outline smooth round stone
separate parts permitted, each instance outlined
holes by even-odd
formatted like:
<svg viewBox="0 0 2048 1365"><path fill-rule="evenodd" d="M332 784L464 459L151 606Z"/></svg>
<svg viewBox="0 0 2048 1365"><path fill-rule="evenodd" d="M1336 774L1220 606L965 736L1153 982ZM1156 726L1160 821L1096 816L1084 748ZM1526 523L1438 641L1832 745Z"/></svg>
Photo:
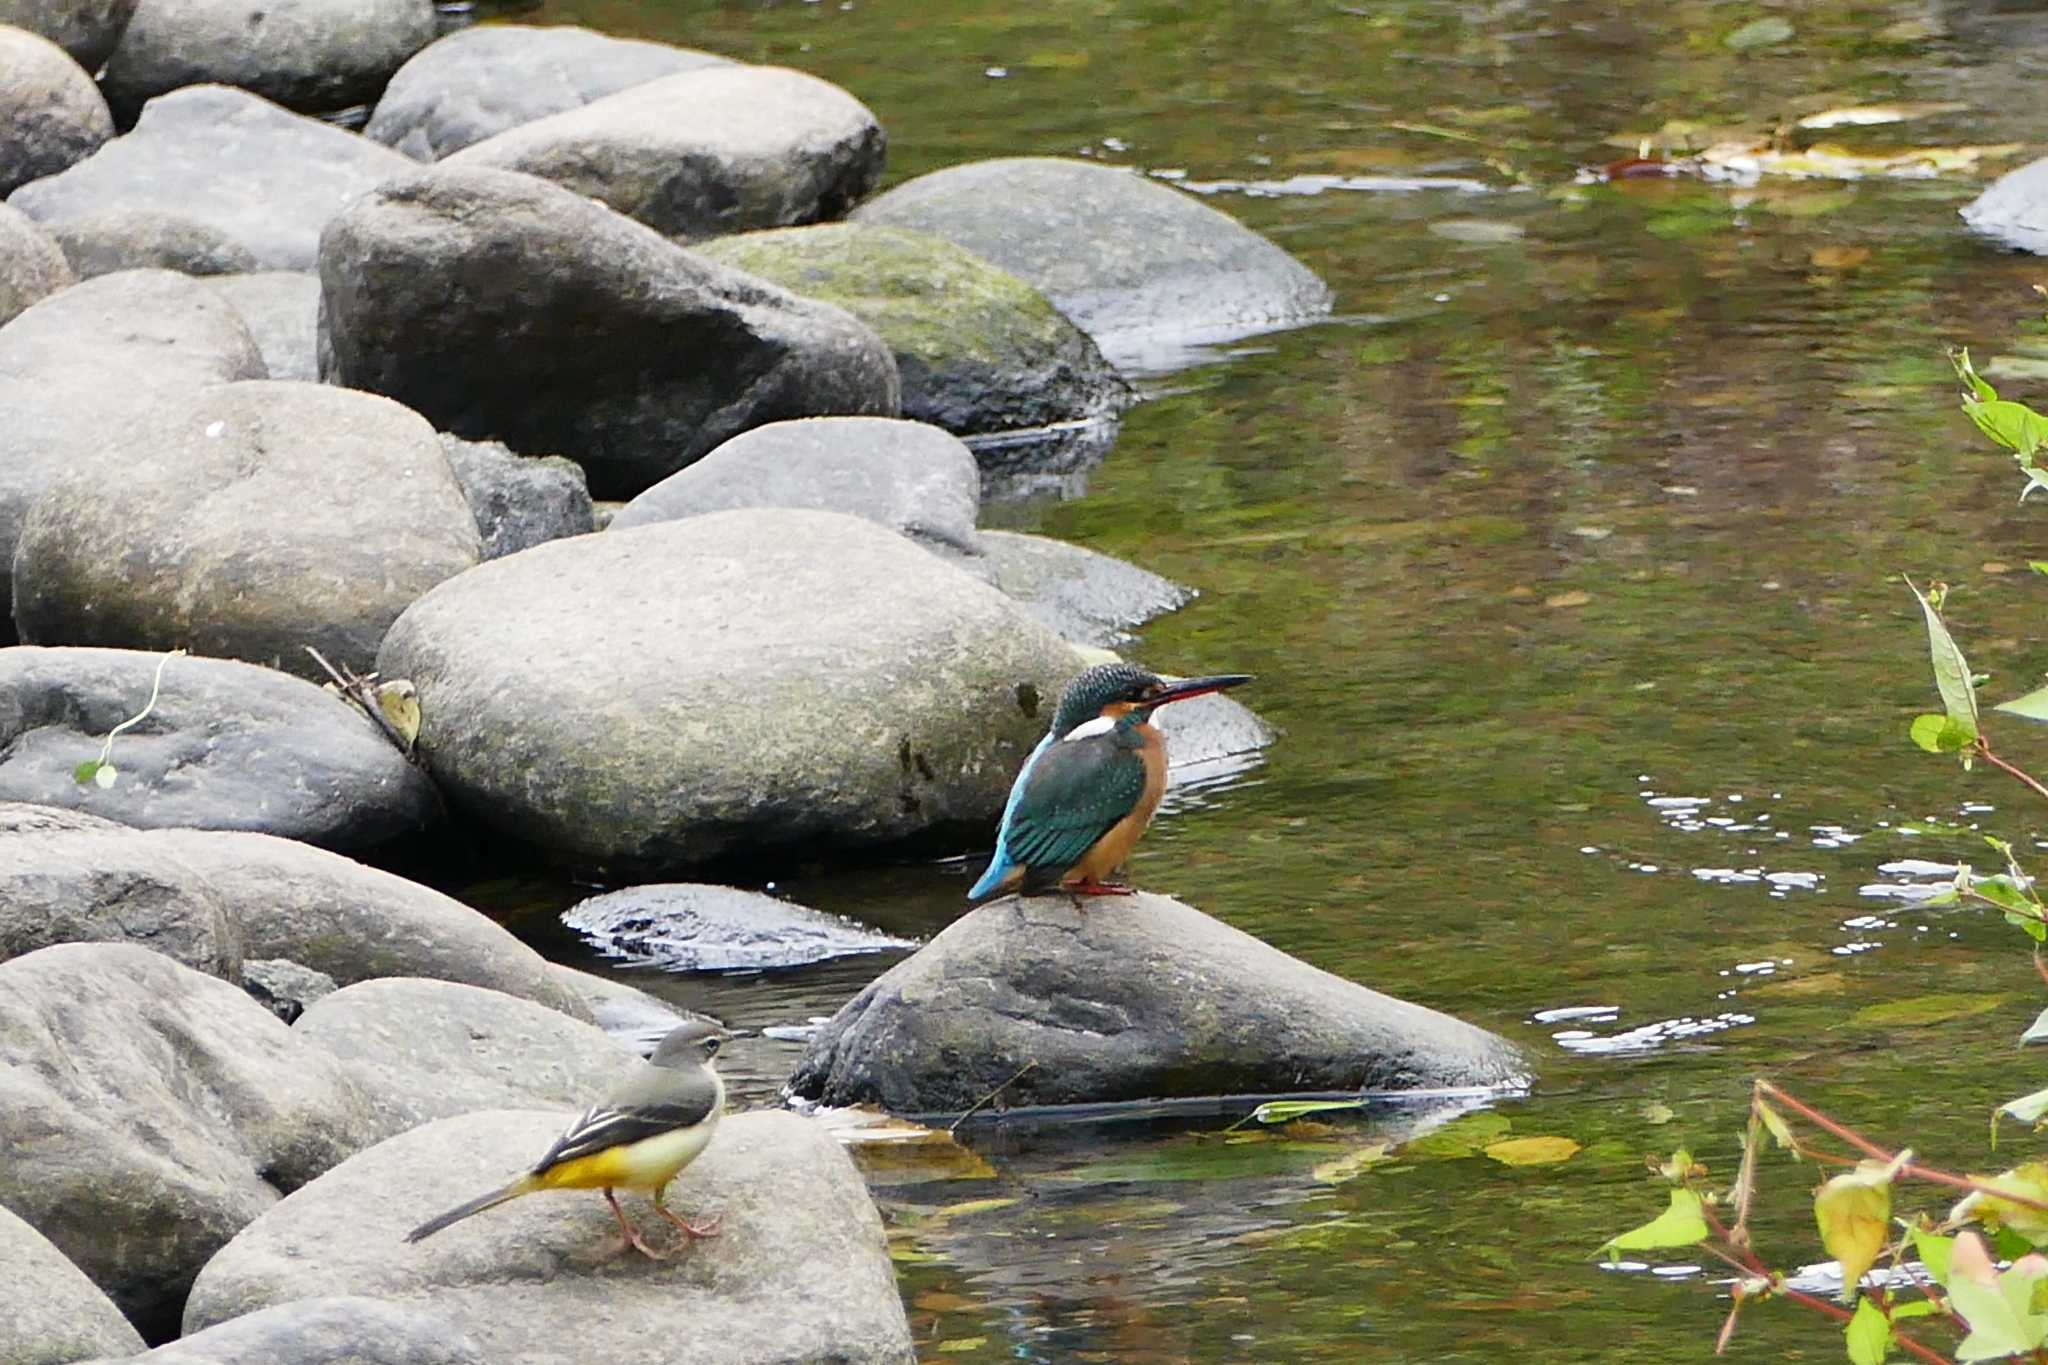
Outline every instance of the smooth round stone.
<svg viewBox="0 0 2048 1365"><path fill-rule="evenodd" d="M86 157L114 135L114 124L106 103L88 73L60 47L38 34L0 22L0 199L32 180L59 173Z"/></svg>

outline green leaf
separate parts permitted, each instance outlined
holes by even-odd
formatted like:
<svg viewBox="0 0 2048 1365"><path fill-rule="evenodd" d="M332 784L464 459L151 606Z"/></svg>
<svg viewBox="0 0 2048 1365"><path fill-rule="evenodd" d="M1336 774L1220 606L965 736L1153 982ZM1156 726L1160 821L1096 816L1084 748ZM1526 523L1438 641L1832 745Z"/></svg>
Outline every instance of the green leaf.
<svg viewBox="0 0 2048 1365"><path fill-rule="evenodd" d="M2022 1033L2020 1040L2022 1044L2028 1044L2048 1040L2048 1009L2044 1009L2029 1028Z"/></svg>
<svg viewBox="0 0 2048 1365"><path fill-rule="evenodd" d="M94 781L97 772L101 765L98 760L87 760L78 764L74 770L74 780L81 785Z"/></svg>
<svg viewBox="0 0 2048 1365"><path fill-rule="evenodd" d="M1554 1164L1564 1162L1581 1150L1581 1144L1563 1136L1542 1135L1503 1139L1489 1144L1483 1149L1486 1156L1495 1161L1508 1166L1526 1166Z"/></svg>
<svg viewBox="0 0 2048 1365"><path fill-rule="evenodd" d="M1972 893L2008 911L2027 917L2038 918L2043 910L2028 888L2008 873L1970 878L1969 888Z"/></svg>
<svg viewBox="0 0 2048 1365"><path fill-rule="evenodd" d="M2026 1239L2031 1248L2048 1242L2048 1209L2040 1206L2048 1203L2048 1162L2034 1161L1992 1176L1972 1174L1971 1178L1980 1188L1957 1203L1951 1212L1951 1220L1974 1220L1993 1230L2009 1229ZM1987 1190L2017 1195L2031 1201L2023 1204Z"/></svg>
<svg viewBox="0 0 2048 1365"><path fill-rule="evenodd" d="M1998 397L1997 391L1975 371L1966 347L1949 355L1957 374L1971 390L1971 395L1974 399L1985 402L1996 401Z"/></svg>
<svg viewBox="0 0 2048 1365"><path fill-rule="evenodd" d="M1507 1117L1491 1110L1465 1115L1402 1145L1402 1156L1425 1156L1456 1159L1472 1156L1483 1147L1509 1133L1512 1124Z"/></svg>
<svg viewBox="0 0 2048 1365"><path fill-rule="evenodd" d="M2043 687L2017 698L1998 704L1995 710L2035 721L2048 722L2048 687Z"/></svg>
<svg viewBox="0 0 2048 1365"><path fill-rule="evenodd" d="M1942 1311L1940 1305L1932 1299L1917 1299L1895 1303L1890 1311L1890 1317L1893 1322L1901 1320L1934 1315Z"/></svg>
<svg viewBox="0 0 2048 1365"><path fill-rule="evenodd" d="M1970 730L1942 714L1925 713L1915 718L1909 730L1909 737L1917 746L1930 753L1957 753L1969 749L1974 742L1975 736Z"/></svg>
<svg viewBox="0 0 2048 1365"><path fill-rule="evenodd" d="M1910 1230L1916 1252L1922 1264L1938 1284L1946 1285L1949 1277L1951 1257L1954 1244L1954 1236L1938 1234L1915 1227Z"/></svg>
<svg viewBox="0 0 2048 1365"><path fill-rule="evenodd" d="M1963 655L1952 639L1938 610L1908 579L1907 585L1922 606L1929 639L1930 658L1948 719L1974 739L1980 731L1979 716L1971 672Z"/></svg>
<svg viewBox="0 0 2048 1365"><path fill-rule="evenodd" d="M1996 443L2026 458L2023 463L2031 463L2031 457L2048 439L2048 419L2024 404L2010 400L1966 399L1962 405L1964 411L1983 434Z"/></svg>
<svg viewBox="0 0 2048 1365"><path fill-rule="evenodd" d="M1601 1249L1614 1259L1619 1251L1667 1249L1694 1245L1706 1239L1709 1233L1700 1196L1690 1189L1679 1188L1671 1190L1668 1210L1649 1223L1610 1239Z"/></svg>
<svg viewBox="0 0 2048 1365"><path fill-rule="evenodd" d="M1746 23L1727 34L1723 40L1724 46L1736 51L1744 51L1780 45L1789 41L1795 36L1795 31L1790 21L1780 16L1769 16Z"/></svg>
<svg viewBox="0 0 2048 1365"><path fill-rule="evenodd" d="M1871 1298L1866 1298L1860 1301L1845 1329L1845 1339L1848 1356L1853 1365L1882 1365L1892 1340L1891 1323Z"/></svg>
<svg viewBox="0 0 2048 1365"><path fill-rule="evenodd" d="M1998 1008L2008 998L2001 994L1936 993L1866 1006L1851 1017L1854 1024L1899 1027L1922 1026L1975 1016Z"/></svg>
<svg viewBox="0 0 2048 1365"><path fill-rule="evenodd" d="M1759 1098L1754 1101L1754 1106L1762 1122L1779 1148L1797 1150L1796 1143L1789 1126L1780 1114L1769 1104Z"/></svg>
<svg viewBox="0 0 2048 1365"><path fill-rule="evenodd" d="M1325 1112L1360 1109L1365 1104L1364 1100L1331 1100L1327 1101L1272 1101L1261 1104L1234 1128L1240 1126L1242 1122L1256 1121L1262 1124L1276 1124L1288 1122L1306 1116Z"/></svg>
<svg viewBox="0 0 2048 1365"><path fill-rule="evenodd" d="M1962 1316L1972 1331L1957 1347L1954 1358L1959 1362L1990 1360L2031 1352L2048 1338L2048 1317L2031 1312L2032 1292L2039 1274L2024 1274L2010 1268L1989 1286L1967 1276L1954 1276L1948 1287L1951 1308Z"/></svg>
<svg viewBox="0 0 2048 1365"><path fill-rule="evenodd" d="M2027 565L2031 570L2039 574L2048 575L2048 561L2030 560Z"/></svg>

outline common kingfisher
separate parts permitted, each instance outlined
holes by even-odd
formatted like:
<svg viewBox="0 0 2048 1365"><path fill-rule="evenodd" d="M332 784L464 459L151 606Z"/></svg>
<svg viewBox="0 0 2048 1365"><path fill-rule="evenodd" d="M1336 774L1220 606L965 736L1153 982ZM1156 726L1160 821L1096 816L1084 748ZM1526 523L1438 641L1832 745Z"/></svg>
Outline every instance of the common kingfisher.
<svg viewBox="0 0 2048 1365"><path fill-rule="evenodd" d="M1130 663L1109 663L1089 668L1065 688L1048 732L1029 755L1007 797L993 858L967 896L975 904L1011 890L1031 894L1059 886L1080 894L1130 894L1130 887L1111 883L1151 819L1166 785L1167 761L1164 737L1150 722L1154 711L1165 704L1235 687L1251 680L1250 674L1224 674L1169 681Z"/></svg>

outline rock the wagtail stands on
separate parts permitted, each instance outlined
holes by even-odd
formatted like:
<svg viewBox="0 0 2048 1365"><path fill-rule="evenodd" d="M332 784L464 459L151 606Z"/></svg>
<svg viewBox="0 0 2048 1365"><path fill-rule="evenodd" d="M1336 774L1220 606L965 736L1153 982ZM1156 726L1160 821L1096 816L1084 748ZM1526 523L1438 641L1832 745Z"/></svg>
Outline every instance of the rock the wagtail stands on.
<svg viewBox="0 0 2048 1365"><path fill-rule="evenodd" d="M407 1233L406 1242L417 1242L465 1218L532 1192L557 1189L601 1189L630 1245L655 1260L665 1256L648 1245L626 1217L613 1192L619 1188L651 1193L656 1211L691 1239L713 1235L717 1227L690 1223L665 1207L664 1192L671 1180L700 1155L710 1141L724 1105L724 1087L712 1061L729 1034L708 1021L692 1021L665 1035L647 1064L603 1100L580 1115L530 1170L502 1187L441 1214Z"/></svg>
<svg viewBox="0 0 2048 1365"><path fill-rule="evenodd" d="M1091 666L1064 689L1049 732L1031 752L1010 791L991 862L969 893L969 901L980 902L1014 890L1029 894L1060 887L1081 895L1128 894L1130 888L1111 882L1150 821L1166 785L1167 757L1163 735L1149 723L1154 711L1165 704L1235 687L1251 680L1249 675L1225 674L1169 681L1128 662Z"/></svg>

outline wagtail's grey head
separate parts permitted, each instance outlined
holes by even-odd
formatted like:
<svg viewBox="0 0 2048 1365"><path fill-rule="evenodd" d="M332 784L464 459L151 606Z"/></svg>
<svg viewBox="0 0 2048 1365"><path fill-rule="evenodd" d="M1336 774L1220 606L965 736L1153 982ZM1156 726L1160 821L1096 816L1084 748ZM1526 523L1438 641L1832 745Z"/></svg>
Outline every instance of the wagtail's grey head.
<svg viewBox="0 0 2048 1365"><path fill-rule="evenodd" d="M694 1065L709 1064L720 1048L732 1035L716 1022L708 1020L693 1020L679 1026L666 1035L657 1046L650 1059L653 1066L677 1069Z"/></svg>

